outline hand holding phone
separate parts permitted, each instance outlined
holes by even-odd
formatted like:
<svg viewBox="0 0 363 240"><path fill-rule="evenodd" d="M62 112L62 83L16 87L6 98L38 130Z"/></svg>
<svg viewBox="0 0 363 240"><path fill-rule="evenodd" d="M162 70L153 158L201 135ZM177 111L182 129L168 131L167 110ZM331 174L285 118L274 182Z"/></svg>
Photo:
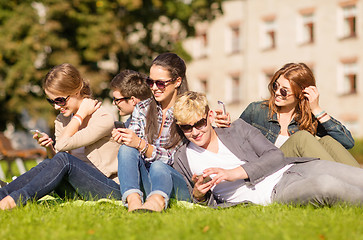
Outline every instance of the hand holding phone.
<svg viewBox="0 0 363 240"><path fill-rule="evenodd" d="M221 106L223 115L226 115L226 111L225 104L221 101L218 100L218 104Z"/></svg>
<svg viewBox="0 0 363 240"><path fill-rule="evenodd" d="M115 120L114 125L116 129L119 128L125 128L125 123L120 121L116 121Z"/></svg>
<svg viewBox="0 0 363 240"><path fill-rule="evenodd" d="M29 130L31 134L35 135L36 133L37 135L37 137L40 138L43 136L43 132L42 134L39 130Z"/></svg>
<svg viewBox="0 0 363 240"><path fill-rule="evenodd" d="M212 179L208 174L208 176L204 178L202 183L204 184L212 180ZM198 179L203 176L204 175L198 175Z"/></svg>

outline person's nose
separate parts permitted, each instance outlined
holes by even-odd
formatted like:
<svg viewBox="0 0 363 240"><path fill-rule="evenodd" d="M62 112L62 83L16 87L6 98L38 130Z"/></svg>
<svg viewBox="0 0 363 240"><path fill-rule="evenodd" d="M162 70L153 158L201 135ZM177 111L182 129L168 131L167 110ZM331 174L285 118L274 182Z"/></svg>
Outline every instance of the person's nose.
<svg viewBox="0 0 363 240"><path fill-rule="evenodd" d="M60 110L61 107L59 105L55 104L54 103L54 107L56 110Z"/></svg>
<svg viewBox="0 0 363 240"><path fill-rule="evenodd" d="M192 136L197 136L199 134L199 130L194 127L193 126L192 130L191 134L192 132Z"/></svg>
<svg viewBox="0 0 363 240"><path fill-rule="evenodd" d="M157 85L156 87L156 82L154 82L151 88L153 91L159 90L158 89Z"/></svg>

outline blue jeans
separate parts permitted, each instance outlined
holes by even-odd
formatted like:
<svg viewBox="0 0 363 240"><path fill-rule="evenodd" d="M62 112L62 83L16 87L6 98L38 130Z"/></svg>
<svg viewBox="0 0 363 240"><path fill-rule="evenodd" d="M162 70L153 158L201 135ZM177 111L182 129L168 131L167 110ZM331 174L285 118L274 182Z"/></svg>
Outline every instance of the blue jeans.
<svg viewBox="0 0 363 240"><path fill-rule="evenodd" d="M119 185L115 182L107 177L98 170L79 159L65 152L59 152L51 159L46 159L39 164L17 178L4 187L0 189L0 200L9 195L18 203L26 204L29 199L38 199L44 196L54 190L65 189L66 186L67 191L72 191L85 200L93 200L101 198L108 198L121 199L121 195Z"/></svg>
<svg viewBox="0 0 363 240"><path fill-rule="evenodd" d="M159 194L163 196L165 200L165 209L171 196L177 199L177 200L190 201L190 195L185 181L182 175L170 166L160 161L157 161L150 163L143 160L139 152L136 148L129 147L125 145L122 145L119 150L118 155L118 173L123 203L126 203L127 196L133 193L138 193L144 201L144 192L147 198L154 194Z"/></svg>

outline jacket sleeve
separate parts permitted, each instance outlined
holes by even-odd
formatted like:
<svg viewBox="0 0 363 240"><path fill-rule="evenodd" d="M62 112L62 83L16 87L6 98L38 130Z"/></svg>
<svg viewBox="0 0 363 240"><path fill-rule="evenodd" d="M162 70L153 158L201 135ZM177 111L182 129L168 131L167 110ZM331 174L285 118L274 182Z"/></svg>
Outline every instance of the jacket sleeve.
<svg viewBox="0 0 363 240"><path fill-rule="evenodd" d="M317 132L318 137L322 137L326 135L329 135L340 143L347 149L351 149L354 145L355 143L350 131L341 123L337 120L332 117L331 118L331 119L325 122L321 123L319 121Z"/></svg>
<svg viewBox="0 0 363 240"><path fill-rule="evenodd" d="M81 147L88 146L96 142L100 139L106 136L110 136L113 128L113 124L114 120L112 115L106 111L102 111L99 109L93 113L88 125L84 128L76 132L73 136L69 137L60 137L57 132L56 138L56 142L55 147L56 151L67 151L75 149Z"/></svg>
<svg viewBox="0 0 363 240"><path fill-rule="evenodd" d="M259 130L243 121L242 119L238 119L232 124L235 124L239 135L244 137L241 142L240 140L240 144L247 151L246 155L251 157L251 159L247 159L246 163L242 165L247 174L249 178L250 183L254 185L273 173L285 166L287 162L281 150L279 149L263 136Z"/></svg>

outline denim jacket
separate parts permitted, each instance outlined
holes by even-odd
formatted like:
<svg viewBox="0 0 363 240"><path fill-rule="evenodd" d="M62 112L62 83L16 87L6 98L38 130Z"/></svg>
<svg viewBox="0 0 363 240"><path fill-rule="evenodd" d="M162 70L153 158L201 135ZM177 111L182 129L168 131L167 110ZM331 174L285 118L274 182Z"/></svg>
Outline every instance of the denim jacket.
<svg viewBox="0 0 363 240"><path fill-rule="evenodd" d="M268 105L263 104L265 101L251 102L240 116L240 118L260 130L267 139L274 144L280 132L280 125L277 118L277 114L274 114L270 119ZM316 135L320 137L327 135L329 135L342 144L346 149L351 149L354 145L354 140L349 130L337 120L331 117L331 119L323 123L318 123L317 131ZM299 126L295 119L292 119L288 126L288 132L290 136L299 130Z"/></svg>

